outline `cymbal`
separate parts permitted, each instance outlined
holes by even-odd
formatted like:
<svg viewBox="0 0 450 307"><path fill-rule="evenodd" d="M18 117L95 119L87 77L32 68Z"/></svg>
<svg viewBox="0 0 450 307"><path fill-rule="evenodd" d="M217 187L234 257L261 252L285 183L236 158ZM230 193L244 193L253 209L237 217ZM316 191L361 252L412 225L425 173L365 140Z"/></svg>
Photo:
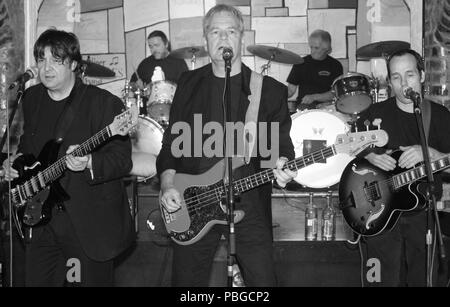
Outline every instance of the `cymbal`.
<svg viewBox="0 0 450 307"><path fill-rule="evenodd" d="M262 45L251 45L247 47L248 51L253 54L262 58L276 62L287 64L299 64L303 63L303 58L297 54L293 52L283 49L275 47Z"/></svg>
<svg viewBox="0 0 450 307"><path fill-rule="evenodd" d="M103 66L89 61L83 60L80 63L85 76L92 77L99 77L104 78L111 77L115 77L115 72Z"/></svg>
<svg viewBox="0 0 450 307"><path fill-rule="evenodd" d="M191 47L186 47L177 49L171 52L171 55L177 58L184 59L190 59L194 57L203 57L207 56L207 52L203 46L189 46Z"/></svg>
<svg viewBox="0 0 450 307"><path fill-rule="evenodd" d="M384 57L389 55L397 51L402 49L406 49L410 48L410 44L406 42L402 41L380 41L363 46L357 49L356 54L357 58L375 58Z"/></svg>

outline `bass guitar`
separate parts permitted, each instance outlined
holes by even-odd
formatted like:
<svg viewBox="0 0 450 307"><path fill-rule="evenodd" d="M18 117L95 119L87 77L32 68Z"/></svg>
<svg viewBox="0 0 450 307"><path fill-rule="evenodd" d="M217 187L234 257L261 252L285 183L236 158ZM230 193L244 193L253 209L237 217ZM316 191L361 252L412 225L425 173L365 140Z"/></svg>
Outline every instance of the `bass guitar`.
<svg viewBox="0 0 450 307"><path fill-rule="evenodd" d="M350 162L344 170L340 180L339 191L340 209L342 210L344 218L353 231L364 236L375 236L393 228L403 212L423 209L426 202L426 189L422 180L427 175L423 164L408 170L398 167L389 173L373 165L364 158L356 158ZM431 163L433 173L450 167L450 156L446 156ZM403 152L395 151L391 156L397 160Z"/></svg>
<svg viewBox="0 0 450 307"><path fill-rule="evenodd" d="M22 155L14 160L12 167L19 172L19 177L11 182L11 189L10 194L13 205L13 217L18 230L19 235L24 239L23 227L23 223L28 226L34 226L48 222L51 218L51 209L56 203L60 203L69 199L69 197L63 189L57 180L63 175L66 169L66 156L57 159L61 141L51 140L44 145L37 159L32 155ZM125 136L137 124L138 116L138 110L136 105L135 105L115 117L112 123L91 137L74 150L71 155L79 157L87 155L110 138L116 135L120 135ZM6 190L8 186L8 182L3 182L3 189Z"/></svg>
<svg viewBox="0 0 450 307"><path fill-rule="evenodd" d="M182 196L181 208L175 212L169 212L161 203L161 192L160 195L160 210L165 227L172 240L181 245L193 244L203 237L214 224L227 224L226 206L222 202L228 188L221 175L224 170L224 160L222 160L201 175L194 175L179 173L175 174L174 181L175 188ZM388 142L388 134L383 130L370 131L344 134L337 136L335 144L302 157L297 158L286 163L285 167L294 171L306 167L315 163L324 162L329 158L339 153L346 153L350 155L355 155L370 145L383 146ZM241 193L273 181L275 177L272 169L268 169L247 177L235 180L233 190L237 193ZM244 216L243 210L235 210L234 223L241 221ZM244 164L241 160L232 162L234 170Z"/></svg>

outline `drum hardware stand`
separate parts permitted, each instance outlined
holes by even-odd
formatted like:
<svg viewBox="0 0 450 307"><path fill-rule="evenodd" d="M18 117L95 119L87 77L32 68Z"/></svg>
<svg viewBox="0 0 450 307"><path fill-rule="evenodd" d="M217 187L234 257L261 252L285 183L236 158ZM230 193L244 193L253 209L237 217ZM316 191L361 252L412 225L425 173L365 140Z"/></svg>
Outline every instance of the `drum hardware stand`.
<svg viewBox="0 0 450 307"><path fill-rule="evenodd" d="M194 51L191 58L192 71L193 70L195 69L196 60L196 56Z"/></svg>
<svg viewBox="0 0 450 307"><path fill-rule="evenodd" d="M426 255L427 265L426 269L427 287L432 287L433 265L433 253L432 248L434 239L431 229L431 225L433 225L433 213L434 215L434 223L436 231L437 240L439 245L440 258L444 264L445 262L446 256L438 214L436 201L435 190L436 187L431 164L428 148L428 138L425 134L425 129L423 121L421 108L422 102L422 97L419 95L410 98L414 103L414 111L420 136L422 152L424 161L424 165L426 173L426 194L425 196L427 204L427 232L425 237L427 249Z"/></svg>

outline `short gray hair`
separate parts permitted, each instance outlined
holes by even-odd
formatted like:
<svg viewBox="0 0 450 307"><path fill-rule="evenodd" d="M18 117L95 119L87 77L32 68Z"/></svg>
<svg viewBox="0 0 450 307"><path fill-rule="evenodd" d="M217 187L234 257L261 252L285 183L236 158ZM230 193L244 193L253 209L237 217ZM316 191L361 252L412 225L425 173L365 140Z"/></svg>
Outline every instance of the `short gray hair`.
<svg viewBox="0 0 450 307"><path fill-rule="evenodd" d="M324 30L319 30L321 29L313 31L310 35L309 38L310 39L315 38L319 38L323 41L330 44L331 46L331 37L330 33Z"/></svg>
<svg viewBox="0 0 450 307"><path fill-rule="evenodd" d="M226 12L227 12L234 16L237 20L239 24L239 30L241 34L244 32L244 23L243 19L242 14L239 10L232 6L223 4L218 4L210 9L206 14L203 20L203 33L205 37L209 29L211 20L214 15L219 13Z"/></svg>

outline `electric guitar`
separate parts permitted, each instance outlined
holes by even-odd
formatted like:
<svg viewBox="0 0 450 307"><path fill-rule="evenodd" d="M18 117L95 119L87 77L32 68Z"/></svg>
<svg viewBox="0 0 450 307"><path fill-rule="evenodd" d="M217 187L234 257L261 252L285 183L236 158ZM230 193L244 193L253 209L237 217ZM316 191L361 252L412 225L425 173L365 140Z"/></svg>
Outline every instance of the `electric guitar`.
<svg viewBox="0 0 450 307"><path fill-rule="evenodd" d="M364 236L375 236L394 227L403 212L423 209L426 202L426 188L420 180L426 177L426 173L424 164L408 170L398 167L389 173L373 165L364 158L357 158L350 162L344 170L340 180L339 192L340 205L344 218L353 231ZM450 156L446 156L431 163L433 173L450 167ZM397 151L390 155L397 160L403 152Z"/></svg>
<svg viewBox="0 0 450 307"><path fill-rule="evenodd" d="M179 173L175 174L174 181L175 188L182 196L181 208L175 212L169 212L161 203L161 191L160 195L160 207L162 218L168 233L172 240L181 245L188 245L196 242L204 236L214 224L227 224L226 206L221 201L226 194L228 183L224 184L222 176L224 169L225 162L222 160L201 175L194 175ZM388 134L383 130L370 131L344 134L337 136L335 144L302 157L297 158L286 163L285 167L294 171L319 162L323 162L327 159L339 153L346 153L350 155L355 155L370 145L383 146L388 142ZM270 182L276 178L271 168L244 178L236 180L233 188L236 193L241 193ZM244 216L243 210L235 210L234 223L241 221ZM233 162L233 170L245 164L242 160Z"/></svg>
<svg viewBox="0 0 450 307"><path fill-rule="evenodd" d="M51 210L55 203L59 203L70 199L57 180L66 171L66 156L57 159L61 141L51 140L44 145L37 159L32 155L21 155L14 160L12 167L19 172L19 177L11 182L11 190L10 194L13 205L13 217L18 230L19 235L24 239L23 228L22 230L23 223L29 226L34 226L48 222L51 218ZM116 116L112 123L91 137L74 150L71 155L78 157L87 155L97 147L113 136L118 135L125 136L136 125L138 118L138 110L135 104L124 112ZM3 183L7 190L8 183Z"/></svg>

